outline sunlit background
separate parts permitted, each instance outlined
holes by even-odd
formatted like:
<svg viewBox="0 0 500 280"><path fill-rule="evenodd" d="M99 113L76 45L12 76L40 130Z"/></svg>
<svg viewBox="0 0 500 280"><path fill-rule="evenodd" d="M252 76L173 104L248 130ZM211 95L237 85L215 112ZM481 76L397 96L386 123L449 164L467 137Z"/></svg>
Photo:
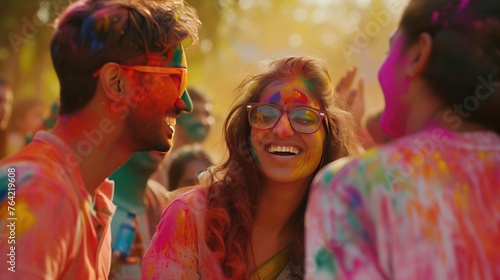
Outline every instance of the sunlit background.
<svg viewBox="0 0 500 280"><path fill-rule="evenodd" d="M204 88L213 101L216 124L204 145L211 151L223 151L221 127L227 111L234 99L233 90L246 75L257 72L259 61L290 55L313 55L321 57L328 63L333 78L336 82L349 67L357 64L366 82L365 106L367 114L383 108L383 100L377 80L377 71L388 49L388 39L396 27L407 0L190 0L189 4L196 8L203 25L200 31L200 41L197 47L187 49L189 68L189 84ZM52 30L51 23L59 11L67 4L68 0L24 0L20 1L0 0L1 5L0 18L0 74L6 75L13 84L15 101L30 97L41 97L48 105L58 98L58 81L52 68L48 46Z"/></svg>

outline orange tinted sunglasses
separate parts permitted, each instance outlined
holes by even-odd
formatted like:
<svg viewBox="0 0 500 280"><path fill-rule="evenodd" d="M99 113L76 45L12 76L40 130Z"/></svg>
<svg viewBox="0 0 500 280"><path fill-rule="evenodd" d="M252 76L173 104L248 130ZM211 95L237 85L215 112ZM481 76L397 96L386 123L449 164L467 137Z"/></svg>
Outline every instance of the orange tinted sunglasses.
<svg viewBox="0 0 500 280"><path fill-rule="evenodd" d="M187 87L187 68L174 68L170 67L148 66L135 66L123 65L119 64L123 68L128 69L144 73L153 73L162 74L175 75L179 75L181 79L178 96L182 96ZM94 77L98 77L100 69L93 74Z"/></svg>

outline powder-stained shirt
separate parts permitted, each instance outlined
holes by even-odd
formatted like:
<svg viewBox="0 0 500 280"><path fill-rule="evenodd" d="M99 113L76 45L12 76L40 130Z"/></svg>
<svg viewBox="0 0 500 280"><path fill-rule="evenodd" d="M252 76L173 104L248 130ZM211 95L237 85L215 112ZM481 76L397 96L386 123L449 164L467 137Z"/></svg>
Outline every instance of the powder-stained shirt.
<svg viewBox="0 0 500 280"><path fill-rule="evenodd" d="M36 134L32 142L19 152L5 159L0 162L0 223L2 236L0 236L0 279L107 279L111 263L111 244L110 221L115 208L111 201L113 193L114 182L106 180L96 190L94 199L87 191L77 163L78 155L60 139L51 133L42 131ZM13 225L14 231L5 230L9 224Z"/></svg>
<svg viewBox="0 0 500 280"><path fill-rule="evenodd" d="M180 196L168 205L163 214L159 225L143 258L142 265L142 279L173 279L180 280L213 279L224 280L225 278L220 265L217 261L214 255L206 244L205 239L206 234L205 217L207 209L207 194L205 189L201 188L196 188Z"/></svg>
<svg viewBox="0 0 500 280"><path fill-rule="evenodd" d="M318 280L325 279L423 279L430 280L481 279L500 279L500 136L491 132L479 132L457 133L441 129L431 129L395 141L385 146L370 150L364 155L341 165L334 162L321 170L314 180L306 214L306 278Z"/></svg>

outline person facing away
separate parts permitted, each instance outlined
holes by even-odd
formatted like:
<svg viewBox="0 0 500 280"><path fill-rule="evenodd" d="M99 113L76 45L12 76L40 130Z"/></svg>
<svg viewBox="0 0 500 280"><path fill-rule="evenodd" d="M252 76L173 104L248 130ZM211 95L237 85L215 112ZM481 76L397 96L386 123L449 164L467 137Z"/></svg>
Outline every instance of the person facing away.
<svg viewBox="0 0 500 280"><path fill-rule="evenodd" d="M406 8L398 28L390 40L390 50L378 76L384 95L386 106L381 117L381 129L395 140L360 157L344 162L343 166L334 163L322 169L314 180L306 216L306 272L309 279L500 279L500 87L500 2L495 0L446 1L442 0L411 0Z"/></svg>
<svg viewBox="0 0 500 280"><path fill-rule="evenodd" d="M141 273L141 267L140 260L152 237L161 218L161 214L168 202L167 192L164 186L150 178L151 174L158 169L166 154L155 151L145 151L134 153L127 162L116 170L109 178L114 181L116 186L113 198L113 202L117 207L111 223L112 247L116 244L119 231L121 225L127 218L128 211L134 212L137 216L137 233L135 239L137 245L133 249L125 259L115 257L117 263L113 263L109 279L123 279L127 278L140 279Z"/></svg>
<svg viewBox="0 0 500 280"><path fill-rule="evenodd" d="M181 41L186 38L196 40L199 23L195 11L181 1L157 1L81 0L70 4L59 17L50 45L53 64L60 82L60 116L52 131L39 131L29 144L20 151L0 162L0 227L6 228L7 218L15 218L15 244L9 244L3 235L0 247L0 261L10 267L0 270L0 279L106 279L110 270L111 248L110 219L116 207L112 204L113 182L105 179L136 151L149 150L167 151L170 147L176 117L183 111L189 111L193 105L185 93L187 66ZM15 264L8 263L10 253L15 254Z"/></svg>
<svg viewBox="0 0 500 280"><path fill-rule="evenodd" d="M320 58L307 57L285 57L271 61L263 71L244 80L238 88L242 98L230 111L224 125L224 134L229 156L221 165L210 169L201 185L175 199L165 210L157 230L143 259L142 270L142 279L288 279L293 275L303 276L304 246L304 228L303 221L310 183L319 168L336 159L356 153L358 146L351 114L343 110L339 103L344 101L335 92L329 73Z"/></svg>
<svg viewBox="0 0 500 280"><path fill-rule="evenodd" d="M171 160L170 167L168 171L168 176L169 180L168 187L169 191L173 191L185 187L196 185L198 182L198 176L203 172L213 165L213 161L205 149L201 145L186 145L180 148L171 155Z"/></svg>

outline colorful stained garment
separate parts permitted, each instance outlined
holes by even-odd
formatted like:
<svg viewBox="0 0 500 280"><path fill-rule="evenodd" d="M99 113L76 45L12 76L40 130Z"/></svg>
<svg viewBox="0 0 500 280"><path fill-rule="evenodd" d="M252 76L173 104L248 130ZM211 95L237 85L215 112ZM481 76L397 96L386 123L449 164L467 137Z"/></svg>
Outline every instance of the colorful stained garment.
<svg viewBox="0 0 500 280"><path fill-rule="evenodd" d="M205 216L207 208L207 195L204 189L194 189L180 196L169 204L163 213L160 223L142 260L142 279L174 279L183 280L206 279L226 279L214 255L205 243Z"/></svg>
<svg viewBox="0 0 500 280"><path fill-rule="evenodd" d="M96 191L94 200L86 190L78 166L71 160L75 155L67 145L53 134L44 131L36 134L32 142L16 154L0 162L0 223L2 235L0 239L0 262L4 265L0 270L0 279L107 279L111 262L111 244L110 221L115 208L111 201L114 186L113 182L106 180ZM4 230L10 222L9 218L15 218L15 244L9 244L10 232ZM15 273L7 270L8 255L12 250L11 246L15 246ZM15 191L8 187L8 178L12 178L12 168L15 168Z"/></svg>
<svg viewBox="0 0 500 280"><path fill-rule="evenodd" d="M429 280L482 279L500 279L500 136L490 132L473 132L460 134L441 129L433 129L400 139L380 148L369 150L366 154L339 167L339 163L333 163L322 169L314 180L306 216L306 279L423 279Z"/></svg>
<svg viewBox="0 0 500 280"><path fill-rule="evenodd" d="M142 279L165 279L188 280L203 279L212 280L222 280L226 279L215 256L206 244L206 225L205 217L207 209L207 194L205 188L194 188L175 199L165 210L157 230L142 260ZM284 271L280 255L290 254L288 249L277 254L275 258L262 267L261 279L291 279L285 275L291 275L287 267ZM272 273L271 268L283 269L282 273ZM263 278L262 275L275 275L271 278Z"/></svg>

